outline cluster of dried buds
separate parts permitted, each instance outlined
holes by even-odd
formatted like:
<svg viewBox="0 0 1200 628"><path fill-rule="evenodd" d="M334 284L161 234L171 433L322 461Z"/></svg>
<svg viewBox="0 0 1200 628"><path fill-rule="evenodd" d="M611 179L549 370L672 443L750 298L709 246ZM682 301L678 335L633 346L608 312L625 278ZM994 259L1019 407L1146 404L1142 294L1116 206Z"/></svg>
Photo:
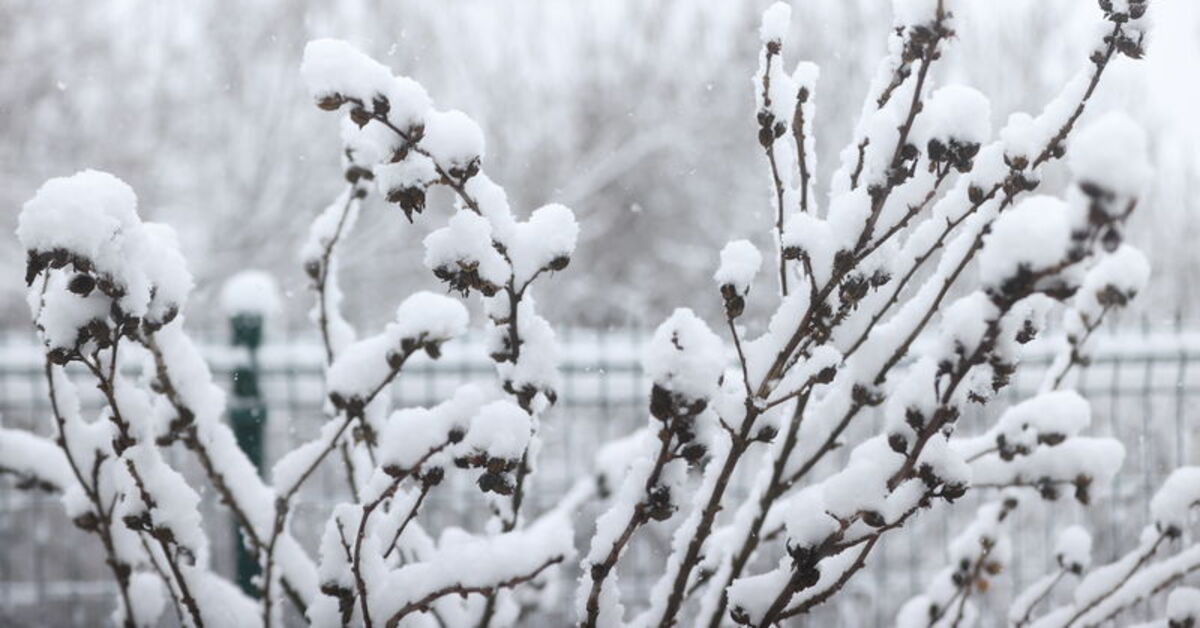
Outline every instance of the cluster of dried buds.
<svg viewBox="0 0 1200 628"><path fill-rule="evenodd" d="M477 480L477 485L484 494L489 492L506 496L513 495L515 484L512 474L521 465L521 460L490 456L487 452L476 451L466 455L455 458L455 463L458 468L465 469L483 469L484 471Z"/></svg>
<svg viewBox="0 0 1200 628"><path fill-rule="evenodd" d="M931 168L939 164L943 164L961 173L969 172L973 166L975 157L980 149L980 144L975 142L966 142L953 138L944 139L934 138L927 143L927 154Z"/></svg>
<svg viewBox="0 0 1200 628"><path fill-rule="evenodd" d="M1106 19L1118 25L1142 19L1145 15L1147 8L1147 0L1129 0L1116 4L1111 0L1099 0L1099 6L1104 12ZM1121 29L1116 36L1115 46L1118 51L1131 58L1138 59L1144 57L1144 33L1139 31L1135 37ZM1092 55L1092 61L1099 64L1104 62L1104 54L1098 51ZM1104 43L1108 43L1112 36L1106 36Z"/></svg>
<svg viewBox="0 0 1200 628"><path fill-rule="evenodd" d="M499 292L500 287L481 277L478 270L479 261L463 259L455 261L452 265L442 265L433 269L434 276L446 283L451 290L458 292L464 297L468 296L472 288L486 297L491 297Z"/></svg>

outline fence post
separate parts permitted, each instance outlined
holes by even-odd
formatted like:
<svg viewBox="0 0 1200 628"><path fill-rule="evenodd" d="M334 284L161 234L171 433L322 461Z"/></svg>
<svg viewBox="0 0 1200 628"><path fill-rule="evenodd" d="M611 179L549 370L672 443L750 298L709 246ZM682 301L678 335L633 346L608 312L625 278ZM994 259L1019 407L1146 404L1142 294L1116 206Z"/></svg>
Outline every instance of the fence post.
<svg viewBox="0 0 1200 628"><path fill-rule="evenodd" d="M266 408L259 390L259 374L257 350L261 342L263 323L261 315L238 313L229 317L232 346L245 348L245 356L231 369L232 383L232 396L229 405L229 419L239 447L244 451L261 475L263 464L263 428L266 418ZM258 571L256 558L239 542L235 544L236 554L237 582L246 593L252 595L256 592L252 580Z"/></svg>
<svg viewBox="0 0 1200 628"><path fill-rule="evenodd" d="M239 446L262 476L264 464L264 428L267 416L267 408L259 387L260 377L258 350L262 344L267 318L278 305L274 281L270 276L258 271L245 271L227 280L222 292L222 304L229 321L230 341L236 357L231 369L231 383L232 393L228 407L228 417ZM259 595L254 580L259 572L257 557L244 546L235 522L234 524L236 579L242 590L253 597Z"/></svg>

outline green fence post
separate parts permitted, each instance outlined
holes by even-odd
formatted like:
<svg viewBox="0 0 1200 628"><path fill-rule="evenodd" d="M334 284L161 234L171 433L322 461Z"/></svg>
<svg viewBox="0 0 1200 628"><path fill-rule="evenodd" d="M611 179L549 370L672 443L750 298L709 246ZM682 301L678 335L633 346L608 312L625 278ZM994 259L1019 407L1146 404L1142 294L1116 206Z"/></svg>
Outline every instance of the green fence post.
<svg viewBox="0 0 1200 628"><path fill-rule="evenodd" d="M239 313L230 316L231 344L235 347L245 347L246 359L232 368L232 395L229 407L229 419L238 444L262 475L263 464L263 434L266 415L266 407L259 390L259 375L257 350L261 342L263 327L263 317L258 314ZM257 591L252 581L259 571L255 555L246 549L239 534L236 546L237 582L246 594L254 595Z"/></svg>
<svg viewBox="0 0 1200 628"><path fill-rule="evenodd" d="M267 274L256 271L246 271L231 278L224 287L222 298L224 308L229 321L230 343L239 357L231 369L232 393L228 407L228 418L239 446L262 475L264 470L264 428L267 416L267 408L260 389L260 372L258 358L258 350L262 344L267 318L277 303L274 281ZM259 592L254 580L259 573L256 555L246 547L235 523L234 528L235 539L236 580L243 591L252 596L257 596Z"/></svg>

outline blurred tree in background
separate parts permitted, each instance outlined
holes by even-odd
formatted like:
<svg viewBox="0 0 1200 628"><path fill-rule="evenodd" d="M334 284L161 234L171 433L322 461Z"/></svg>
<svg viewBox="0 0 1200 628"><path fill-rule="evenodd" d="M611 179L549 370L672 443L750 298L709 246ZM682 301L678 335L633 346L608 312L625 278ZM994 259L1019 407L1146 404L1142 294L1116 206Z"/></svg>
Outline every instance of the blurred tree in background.
<svg viewBox="0 0 1200 628"><path fill-rule="evenodd" d="M200 285L199 300L213 299L222 280L246 265L271 269L300 304L288 309L298 318L307 308L299 264L291 255L312 214L336 192L337 160L326 148L337 140L303 93L295 67L304 41L330 35L354 40L397 71L419 79L447 105L465 110L487 130L494 178L508 189L521 213L550 200L575 206L583 224L575 263L589 271L563 275L547 313L553 320L595 325L658 319L696 290L707 289L715 262L710 253L729 237L747 237L768 246L769 233L736 233L733 224L764 224L771 209L747 84L755 67L754 30L764 2L483 0L316 3L285 0L187 2L183 0L5 0L0 3L0 201L6 205L0 228L11 234L19 205L45 178L73 173L86 164L118 174L140 191L143 216L176 225ZM1157 281L1140 305L1166 311L1193 308L1200 298L1190 280L1200 261L1194 242L1200 233L1200 118L1194 111L1200 99L1200 8L1191 0L1162 0L1146 63L1127 66L1102 87L1091 116L1119 106L1147 125L1158 175L1131 240L1154 251ZM1043 102L1080 52L1097 6L1076 0L1013 0L966 3L955 52L940 69L942 79L966 83L992 95L996 127L1021 103ZM883 33L892 16L875 0L806 0L795 2L797 29L806 24L794 50L822 65L822 102L816 122L821 180L835 159L833 138L845 138L885 39L865 40L858 33ZM376 323L391 315L380 306L432 281L426 274L385 261L417 245L429 231L427 213L411 227L383 214L396 209L381 203L369 205L357 239L342 262L350 307ZM0 289L0 326L26 324L19 280ZM17 270L25 261L10 235L0 265ZM355 291L356 280L391 286L385 295Z"/></svg>

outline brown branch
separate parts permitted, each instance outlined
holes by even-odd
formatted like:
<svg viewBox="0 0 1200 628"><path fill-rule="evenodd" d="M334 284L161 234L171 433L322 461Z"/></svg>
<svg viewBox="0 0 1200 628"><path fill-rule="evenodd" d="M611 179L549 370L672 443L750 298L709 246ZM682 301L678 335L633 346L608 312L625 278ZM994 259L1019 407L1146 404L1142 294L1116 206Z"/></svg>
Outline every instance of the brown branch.
<svg viewBox="0 0 1200 628"><path fill-rule="evenodd" d="M163 568L154 557L153 552L146 538L146 533L142 532L136 532L138 539L147 557L149 562L170 594L173 609L180 626L185 626L184 611L180 604L178 597L171 588L171 580Z"/></svg>
<svg viewBox="0 0 1200 628"><path fill-rule="evenodd" d="M738 360L743 378L743 382L747 398L749 398L753 395L749 378L747 359L744 352L740 336L738 332L733 318L727 316L726 319L736 350L738 356Z"/></svg>
<svg viewBox="0 0 1200 628"><path fill-rule="evenodd" d="M327 242L323 242L319 272L314 279L314 289L317 293L318 311L318 327L321 335L327 366L332 364L335 353L329 325L330 323L328 311L329 306L327 289L329 276L334 250L340 239L354 203L358 200L357 193L360 188L355 184L351 184L346 191L346 200L341 210L334 232Z"/></svg>
<svg viewBox="0 0 1200 628"><path fill-rule="evenodd" d="M885 532L900 528L920 510L924 501L909 509L896 520L882 526L866 536L854 541L843 543L825 541L821 547L828 547L831 552L838 553L862 545L859 555L831 586L791 609L783 610L794 595L785 591L776 601L783 600L771 622L764 620L763 626L797 615L805 613L826 601L842 589L858 571L865 567L867 558ZM839 539L851 525L849 521L843 524L835 536ZM932 490L925 493L925 500L938 496Z"/></svg>
<svg viewBox="0 0 1200 628"><path fill-rule="evenodd" d="M837 580L828 588L794 609L782 611L777 615L780 620L804 613L811 608L822 603L841 590L858 571L865 567L867 557L880 539L880 535L872 535L864 544L855 560L849 568L841 574Z"/></svg>
<svg viewBox="0 0 1200 628"><path fill-rule="evenodd" d="M418 496L409 512L398 527L387 547L383 555L384 560L388 558L392 552L396 549L400 538L411 521L415 519L424 500L432 487L432 484L422 483Z"/></svg>
<svg viewBox="0 0 1200 628"><path fill-rule="evenodd" d="M156 501L147 489L140 471L132 460L121 455L123 451L137 444L137 440L133 437L130 424L123 416L115 395L115 356L111 359L110 364L114 365L111 373L105 374L97 352L93 357L95 363L89 362L85 356L80 359L89 369L97 379L97 387L101 392L109 408L109 419L118 429L121 441L118 455L122 458L146 509L145 516L146 532L159 543L167 563L173 575L183 605L188 611L196 627L201 628L204 624L198 604L192 595L175 556L172 552L172 543L164 534L159 534L149 513ZM111 350L115 354L118 347L115 343Z"/></svg>
<svg viewBox="0 0 1200 628"><path fill-rule="evenodd" d="M564 556L558 556L547 560L530 573L512 577L490 586L471 586L456 584L431 592L419 600L407 604L394 614L387 622L388 628L395 628L404 617L414 612L424 612L430 610L431 605L439 599L451 595L466 596L472 594L494 595L499 589L512 588L534 579L548 568L563 561Z"/></svg>
<svg viewBox="0 0 1200 628"><path fill-rule="evenodd" d="M1130 578L1144 567L1157 552L1161 544L1170 537L1168 531L1164 530L1158 536L1150 547L1140 555L1135 563L1125 575L1108 589L1092 600L1072 615L1064 625L1064 628L1068 628L1088 612L1117 592L1128 582Z"/></svg>
<svg viewBox="0 0 1200 628"><path fill-rule="evenodd" d="M973 565L970 578L962 585L957 593L958 597L954 620L951 624L951 628L958 628L964 617L967 601L980 578L986 565L987 560L995 546L993 542L984 544L984 550L978 560Z"/></svg>
<svg viewBox="0 0 1200 628"><path fill-rule="evenodd" d="M783 239L785 206L784 201L784 184L781 178L774 151L775 139L773 129L774 121L773 117L759 130L759 139L769 163L777 205L776 230L778 249L778 271L781 294L786 297L788 293L787 270L787 261L783 254ZM770 90L770 74L772 62L779 53L780 49L777 43L773 42L765 47L765 68L761 79L762 89L761 93L763 102L762 111L769 113L771 105Z"/></svg>
<svg viewBox="0 0 1200 628"><path fill-rule="evenodd" d="M797 159L800 178L800 211L804 213L809 211L808 200L811 174L808 162L808 155L805 148L806 137L804 129L805 121L803 109L803 104L815 95L809 93L803 86L798 93L792 124L793 139L797 148Z"/></svg>
<svg viewBox="0 0 1200 628"><path fill-rule="evenodd" d="M902 279L883 308L874 314L869 324L847 351L848 356L859 349L888 310L899 301L899 295L918 270L944 243L949 234L969 216L973 214L986 202L992 199L1006 185L1002 182L995 184L984 194L974 201L969 209L953 221L949 221L937 239L917 260ZM907 352L907 348L927 323L954 281L950 281L943 286L934 305L922 320L916 330L901 347L904 351L897 351L881 371L877 381ZM1069 123L1063 127L1068 134L1071 127L1082 111L1094 91L1095 86L1112 55L1115 43L1110 42L1109 51L1105 58L1105 63L1098 64L1092 77L1089 88L1083 97ZM955 278L961 273L982 243L982 233L977 236L975 244L954 273ZM819 451L821 456L832 450L832 444L847 424L846 417L834 434ZM1013 196L1007 193L1001 208L1012 202ZM1044 149L1043 154L1052 155L1051 144ZM804 468L805 472L815 464L815 459ZM1015 170L1010 172L1010 177L1016 174Z"/></svg>
<svg viewBox="0 0 1200 628"><path fill-rule="evenodd" d="M758 394L768 396L774 382L779 380L793 362L793 356L796 350L800 348L814 317L814 309L830 295L835 287L848 272L848 268L835 268L833 275L828 283L817 292L809 309L805 314L797 328L778 355L758 388ZM930 309L936 310L936 306L941 303L949 289L955 282L973 256L980 248L982 237L981 233L958 265L944 281L936 300L935 307ZM889 362L884 365L883 371L890 370L903 354L906 354L914 337L906 339ZM667 625L673 620L673 616L678 610L680 602L673 597L668 600L668 610L661 625ZM878 194L873 195L873 217L877 214L891 187ZM869 246L869 235L873 227L874 217L864 230L863 236L860 240L859 251ZM686 578L689 568L686 556L680 572L683 577L676 577L677 587L673 594L679 591L678 585L681 580L686 583ZM914 103L911 108L909 120L915 119L915 112L920 96L920 88L914 90ZM927 325L932 315L928 312L920 321L918 325L918 331ZM1093 78L1093 83L1097 81L1106 64L1098 62L1096 72ZM1081 101L1079 112L1091 95L1092 91L1090 88ZM995 185L989 195L993 196L1002 186L1003 182ZM1011 202L1012 197L1018 192L1014 191L1005 198L1005 205ZM897 144L895 151L896 156L903 148L903 142ZM932 250L917 262L921 263L932 254ZM937 247L940 247L945 236L937 241ZM950 224L946 233L952 230L955 225ZM730 459L735 458L735 451L731 451ZM860 155L864 148L865 144L860 144ZM986 199L973 204L977 206L982 204ZM907 137L902 127L902 137ZM900 289L909 279L907 277L902 284ZM1116 45L1110 41L1110 49ZM909 471L903 469L905 477ZM790 600L790 594L785 597ZM959 217L959 221L966 218ZM932 52L927 56L932 57ZM879 315L876 321L883 315ZM810 338L807 342L813 342ZM939 6L939 16L941 15ZM916 449L920 449L919 445Z"/></svg>
<svg viewBox="0 0 1200 628"><path fill-rule="evenodd" d="M951 169L947 168L938 172L935 178L934 184L924 197L921 202L910 207L903 217L896 223L890 227L857 254L856 259L861 261L867 257L885 243L893 236L906 228L914 217L924 210L935 197L942 184L949 175Z"/></svg>
<svg viewBox="0 0 1200 628"><path fill-rule="evenodd" d="M760 497L756 514L738 550L733 555L728 576L719 583L721 593L719 601L707 623L710 628L720 628L728 603L728 586L741 575L759 545L761 529L765 522L767 514L774 503L783 493L779 488L789 459L798 441L798 433L810 395L806 393L798 401L794 410L778 454L772 464L772 474L766 489Z"/></svg>
<svg viewBox="0 0 1200 628"><path fill-rule="evenodd" d="M264 561L263 570L263 585L262 589L263 611L263 627L267 628L273 625L271 618L273 599L271 591L275 561L274 552L280 535L273 532L265 549L265 554L268 558ZM273 525L273 530L282 530L286 524L286 519L288 510L286 502L277 499L275 505L275 519Z"/></svg>
<svg viewBox="0 0 1200 628"><path fill-rule="evenodd" d="M1069 339L1071 346L1071 351L1067 362L1059 373L1052 378L1052 389L1058 389L1074 365L1083 365L1083 360L1078 351L1080 347L1084 346L1094 331L1101 326L1105 317L1114 307L1110 304L1105 304L1094 322L1084 319L1085 330L1082 337Z"/></svg>
<svg viewBox="0 0 1200 628"><path fill-rule="evenodd" d="M640 502L634 509L634 514L629 518L623 531L612 545L608 554L602 562L589 566L592 578L592 583L585 606L586 615L580 623L581 628L595 628L599 619L599 598L603 588L603 584L609 575L615 568L621 552L631 539L633 534L645 521Z"/></svg>
<svg viewBox="0 0 1200 628"><path fill-rule="evenodd" d="M865 164L865 151L870 143L869 137L865 137L857 144L857 150L858 156L856 166L851 175L851 188L855 190L858 186L858 180L861 174Z"/></svg>
<svg viewBox="0 0 1200 628"><path fill-rule="evenodd" d="M245 506L239 502L224 474L218 469L213 456L204 440L200 438L194 420L195 414L182 397L174 381L164 355L153 333L148 333L138 340L150 352L155 362L156 380L162 395L171 405L184 423L182 427L182 439L185 446L194 453L205 474L225 505L229 507L235 521L255 550L266 552L266 560L262 571L268 576L263 588L268 594L273 568L273 552L278 536L281 532L286 513L280 513L277 506L275 526L270 537L265 541L250 519ZM295 607L303 614L306 605L293 585L284 576L281 580L281 587ZM270 617L270 595L264 595L264 617Z"/></svg>
<svg viewBox="0 0 1200 628"><path fill-rule="evenodd" d="M984 338L969 356L963 356L952 373L946 387L939 395L939 407L949 402L958 386L963 382L973 367L981 361L985 353L991 351L992 341L999 332L999 322L1003 315L1017 300L1010 300L1004 304L996 318L990 321ZM895 490L901 482L911 476L925 444L935 434L940 433L941 428L956 417L953 413L945 413L930 422L920 433L917 441L907 454L901 466L888 480L888 490ZM790 579L772 605L763 622L764 626L775 622L799 587L795 579ZM820 544L811 561L814 565L821 560L841 551L837 548L841 538L850 521ZM935 312L949 285L966 264L975 248L973 245L958 267L947 279L941 292L929 310ZM833 434L837 434L858 409L852 407ZM907 346L914 336L910 335L893 357L907 352ZM888 360L883 368L891 368L897 360ZM1056 266L1044 272L1057 272L1061 267ZM825 450L832 441L832 436L821 449ZM928 314L918 327L928 323ZM982 237L982 232L976 240L976 247ZM815 454L810 462L818 458Z"/></svg>
<svg viewBox="0 0 1200 628"><path fill-rule="evenodd" d="M749 439L751 428L758 413L752 408L747 408L747 416L737 434L731 435L731 441L729 450L714 483L714 487L702 509L699 523L688 544L681 560L669 593L664 611L658 624L659 628L670 628L682 605L691 571L699 561L702 545L709 535L716 516L720 510L723 496L741 455L750 445Z"/></svg>
<svg viewBox="0 0 1200 628"><path fill-rule="evenodd" d="M224 475L218 470L215 462L204 441L200 439L193 422L195 414L183 399L174 381L164 355L153 334L146 334L141 343L151 354L155 363L157 383L163 396L186 424L183 435L183 441L186 447L194 452L206 475L221 497L222 502L229 507L241 529L252 541L256 547L261 548L262 544L257 531L251 523L248 514L235 497Z"/></svg>
<svg viewBox="0 0 1200 628"><path fill-rule="evenodd" d="M1068 572L1066 568L1062 567L1045 589L1030 602L1022 616L1018 620L1013 623L1013 628L1021 628L1029 624L1032 619L1032 614L1035 608L1045 600L1046 600L1057 585Z"/></svg>
<svg viewBox="0 0 1200 628"><path fill-rule="evenodd" d="M357 181L350 184L345 192L346 199L341 208L334 231L329 239L321 243L321 252L319 266L313 278L313 288L317 295L317 324L321 338L327 367L332 364L336 353L330 328L329 281L335 249L342 238L346 226L355 204L367 193L367 186L360 186ZM343 448L342 457L352 495L357 502L357 490L354 477L355 473L353 462ZM363 441L373 462L374 459L374 447L369 437ZM371 430L364 417L359 417L365 432ZM347 156L353 161L351 153L347 150Z"/></svg>
<svg viewBox="0 0 1200 628"><path fill-rule="evenodd" d="M1100 622L1102 624L1111 621L1117 616L1130 608L1134 603L1160 594L1173 584L1177 583L1183 579L1188 575L1200 569L1200 563L1196 563L1183 570L1172 573L1169 577L1165 578L1154 587L1147 596L1139 596L1129 603L1121 604Z"/></svg>
<svg viewBox="0 0 1200 628"><path fill-rule="evenodd" d="M405 143L405 149L429 158L439 176L441 183L451 188L459 197L466 207L478 215L483 215L478 202L465 190L465 179L459 180L452 176L442 168L428 151L419 145L419 138L414 138L411 134L392 123L385 113L376 112L367 108L361 99L353 97L344 97L345 101L368 113L370 118L382 124L402 139Z"/></svg>
<svg viewBox="0 0 1200 628"><path fill-rule="evenodd" d="M938 48L946 34L941 24L946 17L939 0L934 31L935 35L923 49L920 59L921 63L906 117L899 129L899 135L889 163L892 169L898 168L903 161L904 148L917 115L922 108L921 97L928 75L928 71L934 61L939 57ZM865 247L873 233L874 227L890 194L898 184L892 180L889 173L888 182L877 195L872 193L872 209L861 235L858 248Z"/></svg>
<svg viewBox="0 0 1200 628"><path fill-rule="evenodd" d="M235 515L235 519L257 549L266 552L263 574L273 573L274 550L279 536L283 533L291 500L324 459L337 445L342 435L354 419L354 415L347 412L341 425L320 453L301 474L294 484L276 498L276 518L269 537L265 541L251 522L243 507L238 502L223 474L218 470L209 451L198 434L194 422L195 414L187 405L174 382L162 351L155 340L154 333L145 335L140 341L151 353L155 361L158 381L162 394L172 405L184 423L182 427L185 445L195 452L207 476ZM374 399L398 374L415 349L399 353L400 359L384 379L362 402L363 407L369 405ZM300 601L293 586L285 582L282 586L294 603ZM269 618L270 604L264 599L264 616Z"/></svg>
<svg viewBox="0 0 1200 628"><path fill-rule="evenodd" d="M1117 50L1117 42L1122 32L1122 23L1114 22L1113 28L1107 39L1108 44L1102 59L1096 62L1096 69L1093 73L1083 96L1068 119L1038 156L1032 163L1033 169L1058 156L1062 144L1068 137L1078 119L1082 116L1087 103L1090 99L1099 83L1100 77Z"/></svg>
<svg viewBox="0 0 1200 628"><path fill-rule="evenodd" d="M347 479L348 486L352 498L354 502L360 501L359 492L356 479L356 471L349 448L349 443L345 440L341 440L338 444L338 448L340 456Z"/></svg>
<svg viewBox="0 0 1200 628"><path fill-rule="evenodd" d="M1088 258L1075 259L1069 252L1060 262L1033 273L1028 283L1030 287L1017 296L1006 296L1000 304L993 301L999 311L994 318L988 321L982 339L970 355L960 357L946 387L939 396L938 407L947 407L957 389L976 365L983 363L994 350L995 342L1000 333L1000 322L1016 303L1037 292L1034 286L1038 279L1056 275ZM911 475L925 445L932 436L957 418L957 412L936 415L919 435L916 443L901 467L889 480L888 485L892 490ZM985 231L981 230L961 262L946 280L941 290L930 306L917 329L922 328L937 310L957 275L963 271L975 252L981 248ZM918 331L909 335L901 346L906 348L915 338ZM1011 202L1012 196L1007 196L1001 205L1001 209ZM889 361L889 366L897 359L898 351ZM1088 227L1098 231L1097 226Z"/></svg>
<svg viewBox="0 0 1200 628"><path fill-rule="evenodd" d="M134 628L136 622L129 594L129 565L120 559L116 550L112 532L112 511L105 508L100 497L100 485L99 472L103 459L101 452L95 451L92 472L92 484L89 486L70 447L67 437L66 420L60 408L53 375L54 364L47 357L44 362L44 372L48 387L48 393L51 409L58 431L57 443L64 453L74 476L91 504L96 520L96 526L92 529L100 539L106 555L105 563L109 568L117 584L118 596L124 609L125 620L122 625L126 628Z"/></svg>
<svg viewBox="0 0 1200 628"><path fill-rule="evenodd" d="M450 436L446 441L430 448L408 469L389 471L393 478L391 484L375 499L363 505L353 549L351 567L361 605L364 626L370 628L372 624L369 608L366 582L362 574L361 560L362 556L362 545L367 535L366 526L371 516L376 509L395 494L404 479L418 475L423 465L436 455L458 440ZM415 511L415 507L405 522L405 526ZM424 488L421 497L429 489Z"/></svg>
<svg viewBox="0 0 1200 628"><path fill-rule="evenodd" d="M599 563L588 565L589 573L592 579L591 587L585 607L586 615L581 622L583 628L595 628L599 618L599 600L605 579L616 569L621 553L631 540L636 530L650 520L646 502L656 486L667 463L675 458L681 443L674 436L681 431L674 426L681 418L674 416L670 418L671 423L658 431L658 437L660 442L659 451L643 486L643 499L636 504L622 532L613 543L604 559Z"/></svg>

